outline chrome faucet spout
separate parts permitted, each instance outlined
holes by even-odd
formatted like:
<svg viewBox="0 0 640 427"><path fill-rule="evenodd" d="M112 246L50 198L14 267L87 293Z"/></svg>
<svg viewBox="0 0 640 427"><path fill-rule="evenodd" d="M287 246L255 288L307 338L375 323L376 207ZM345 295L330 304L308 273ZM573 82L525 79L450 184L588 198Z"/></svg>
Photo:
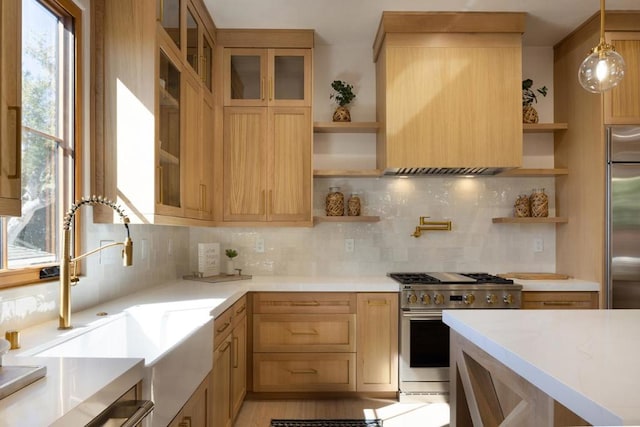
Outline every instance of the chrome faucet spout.
<svg viewBox="0 0 640 427"><path fill-rule="evenodd" d="M109 199L95 195L89 198L83 198L72 205L63 220L62 247L62 257L60 263L60 296L59 329L68 329L72 328L70 318L71 311L70 304L70 291L71 283L77 283L78 279L75 266L75 263L79 260L110 247L122 245L123 266L131 266L133 261L133 242L130 237L129 222L129 218L124 214L124 210ZM76 213L79 208L85 205L103 205L109 207L118 213L122 220L126 230L126 237L124 242L117 242L102 246L71 259L70 253L71 227ZM72 264L74 266L72 275L71 270Z"/></svg>

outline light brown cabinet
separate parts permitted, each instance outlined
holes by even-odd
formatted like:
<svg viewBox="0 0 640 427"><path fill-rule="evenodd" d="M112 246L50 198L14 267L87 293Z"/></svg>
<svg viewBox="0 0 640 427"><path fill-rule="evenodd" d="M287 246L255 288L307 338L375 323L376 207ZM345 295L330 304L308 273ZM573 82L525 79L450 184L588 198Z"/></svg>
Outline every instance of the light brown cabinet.
<svg viewBox="0 0 640 427"><path fill-rule="evenodd" d="M530 291L522 291L522 309L598 309L598 292L560 292Z"/></svg>
<svg viewBox="0 0 640 427"><path fill-rule="evenodd" d="M93 77L96 90L94 94L95 117L92 142L92 192L117 201L125 210L133 223L204 224L196 221L212 219L212 171L205 166L211 163L212 149L208 146L213 124L212 75L213 24L200 0L158 2L151 0L99 0L95 5L94 58L97 70ZM111 210L95 207L93 219L97 222L119 222Z"/></svg>
<svg viewBox="0 0 640 427"><path fill-rule="evenodd" d="M209 406L211 383L211 373L205 377L205 378L169 425L169 427L205 427L214 426L217 424L211 424Z"/></svg>
<svg viewBox="0 0 640 427"><path fill-rule="evenodd" d="M625 76L618 86L609 91L604 93L605 119L605 124L640 124L640 32L608 32L606 35L607 42L615 46L616 51L623 57L626 64Z"/></svg>
<svg viewBox="0 0 640 427"><path fill-rule="evenodd" d="M356 305L355 294L351 293L255 293L253 299L253 392L356 391L355 353L356 349L355 322Z"/></svg>
<svg viewBox="0 0 640 427"><path fill-rule="evenodd" d="M22 88L21 65L22 61L21 56L21 18L22 2L18 0L3 0L0 6L0 216L21 216L21 111Z"/></svg>
<svg viewBox="0 0 640 427"><path fill-rule="evenodd" d="M253 294L253 392L385 392L396 393L398 389L398 297L396 293L271 292Z"/></svg>
<svg viewBox="0 0 640 427"><path fill-rule="evenodd" d="M228 427L232 425L233 421L241 407L246 393L246 371L247 301L246 297L242 297L236 303L215 319L214 324L214 348L212 378L212 397L211 402L213 426Z"/></svg>
<svg viewBox="0 0 640 427"><path fill-rule="evenodd" d="M227 48L224 52L224 106L274 106L311 107L311 49L267 49L245 48Z"/></svg>
<svg viewBox="0 0 640 427"><path fill-rule="evenodd" d="M224 174L223 218L225 222L279 223L285 225L312 225L311 120L310 109L306 107L225 107L223 140Z"/></svg>
<svg viewBox="0 0 640 427"><path fill-rule="evenodd" d="M357 391L370 392L396 392L398 388L398 320L398 293L357 293L357 319L358 323L357 344Z"/></svg>
<svg viewBox="0 0 640 427"><path fill-rule="evenodd" d="M384 12L374 46L374 60L376 64L377 116L380 126L377 138L377 168L382 169L414 167L447 168L499 168L520 167L522 163L521 70L521 35L524 30L524 14L514 13L418 13Z"/></svg>

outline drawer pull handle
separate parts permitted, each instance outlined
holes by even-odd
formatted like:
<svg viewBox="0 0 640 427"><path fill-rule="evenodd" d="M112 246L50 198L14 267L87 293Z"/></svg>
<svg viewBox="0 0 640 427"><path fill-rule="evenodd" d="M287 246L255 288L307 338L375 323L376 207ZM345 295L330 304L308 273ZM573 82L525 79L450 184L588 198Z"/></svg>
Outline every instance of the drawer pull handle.
<svg viewBox="0 0 640 427"><path fill-rule="evenodd" d="M312 329L308 331L293 331L295 330L288 329L289 333L292 335L319 335L319 333L316 329Z"/></svg>
<svg viewBox="0 0 640 427"><path fill-rule="evenodd" d="M308 369L296 369L290 370L288 371L292 374L318 374L318 371L314 369L310 368Z"/></svg>
<svg viewBox="0 0 640 427"><path fill-rule="evenodd" d="M217 329L216 332L220 333L226 330L230 325L229 321L228 323L227 321L223 326Z"/></svg>
<svg viewBox="0 0 640 427"><path fill-rule="evenodd" d="M317 301L292 301L291 304L293 306L318 306L321 304Z"/></svg>
<svg viewBox="0 0 640 427"><path fill-rule="evenodd" d="M368 300L367 302L369 306L385 306L389 303L385 300Z"/></svg>
<svg viewBox="0 0 640 427"><path fill-rule="evenodd" d="M224 345L219 351L221 353L222 353L226 352L229 348L231 344L231 342L230 341L226 341Z"/></svg>
<svg viewBox="0 0 640 427"><path fill-rule="evenodd" d="M571 301L545 301L544 300L543 305L554 306L570 306L575 305L575 302Z"/></svg>
<svg viewBox="0 0 640 427"><path fill-rule="evenodd" d="M246 305L243 305L243 306L236 310L236 314L240 314L244 312L246 309Z"/></svg>
<svg viewBox="0 0 640 427"><path fill-rule="evenodd" d="M188 417L183 417L182 421L179 423L179 427L191 427L192 425L192 421L191 417L187 416Z"/></svg>

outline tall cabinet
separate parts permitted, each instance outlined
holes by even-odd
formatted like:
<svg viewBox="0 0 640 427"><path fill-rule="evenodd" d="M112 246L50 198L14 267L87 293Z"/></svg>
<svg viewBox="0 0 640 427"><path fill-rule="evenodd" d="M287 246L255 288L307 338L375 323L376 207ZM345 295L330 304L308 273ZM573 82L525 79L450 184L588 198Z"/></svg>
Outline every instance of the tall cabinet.
<svg viewBox="0 0 640 427"><path fill-rule="evenodd" d="M21 71L21 0L3 0L0 4L0 215L21 216Z"/></svg>
<svg viewBox="0 0 640 427"><path fill-rule="evenodd" d="M556 262L557 270L575 277L600 282L605 288L605 222L606 196L605 192L606 156L605 126L611 124L640 124L640 102L638 95L640 84L640 12L626 12L607 11L606 16L605 36L623 56L628 67L622 83L605 94L592 94L582 88L575 77L579 66L591 48L599 43L600 14L596 14L554 47L554 102L555 122L568 122L568 130L555 134L555 164L568 168L570 174L556 178L556 208L568 217L568 223L558 225L556 235ZM600 292L600 306L604 307L605 292Z"/></svg>
<svg viewBox="0 0 640 427"><path fill-rule="evenodd" d="M133 222L206 225L213 216L213 174L210 168L213 154L213 56L215 27L201 0L99 0L92 6L94 29L94 113L92 143L92 190L94 194L103 194L121 204ZM112 210L98 208L93 210L95 222L115 222Z"/></svg>
<svg viewBox="0 0 640 427"><path fill-rule="evenodd" d="M222 48L222 140L222 194L220 219L224 225L312 225L312 131L311 96L313 32L304 30L281 31L259 30L219 30L218 43Z"/></svg>

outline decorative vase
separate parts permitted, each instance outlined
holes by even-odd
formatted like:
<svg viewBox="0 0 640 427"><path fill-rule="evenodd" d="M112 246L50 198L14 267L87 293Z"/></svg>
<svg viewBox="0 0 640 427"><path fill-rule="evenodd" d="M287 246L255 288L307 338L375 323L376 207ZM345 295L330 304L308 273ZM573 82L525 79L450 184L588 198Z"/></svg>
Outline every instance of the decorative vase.
<svg viewBox="0 0 640 427"><path fill-rule="evenodd" d="M351 118L349 110L346 107L342 106L338 106L333 115L333 121L336 122L350 122Z"/></svg>
<svg viewBox="0 0 640 427"><path fill-rule="evenodd" d="M514 217L531 217L530 208L530 202L529 197L525 194L520 194L516 200L514 206Z"/></svg>
<svg viewBox="0 0 640 427"><path fill-rule="evenodd" d="M326 216L344 216L344 195L340 191L340 187L330 187L330 191L326 198Z"/></svg>
<svg viewBox="0 0 640 427"><path fill-rule="evenodd" d="M360 216L361 212L361 201L359 197L356 193L352 193L349 199L348 200L348 216Z"/></svg>
<svg viewBox="0 0 640 427"><path fill-rule="evenodd" d="M532 105L528 105L524 107L523 108L523 123L529 123L527 124L538 123L539 118L538 114L534 107L530 106Z"/></svg>
<svg viewBox="0 0 640 427"><path fill-rule="evenodd" d="M232 275L235 273L234 268L234 263L232 259L228 259L226 263L226 274L228 275Z"/></svg>
<svg viewBox="0 0 640 427"><path fill-rule="evenodd" d="M531 194L529 198L530 203L531 217L548 217L548 197L545 193L544 187L539 189L533 189Z"/></svg>

